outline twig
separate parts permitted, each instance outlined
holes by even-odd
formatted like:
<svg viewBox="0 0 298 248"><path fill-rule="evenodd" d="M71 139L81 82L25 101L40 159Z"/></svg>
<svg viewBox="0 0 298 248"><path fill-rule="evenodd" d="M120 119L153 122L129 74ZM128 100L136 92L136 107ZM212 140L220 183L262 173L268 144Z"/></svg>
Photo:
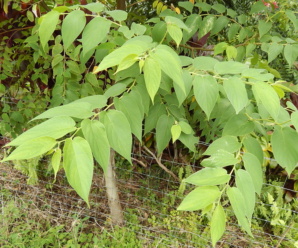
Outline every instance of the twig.
<svg viewBox="0 0 298 248"><path fill-rule="evenodd" d="M281 237L278 243L275 248L279 248L279 247L284 239L286 235L293 226L294 223L292 222L285 231Z"/></svg>
<svg viewBox="0 0 298 248"><path fill-rule="evenodd" d="M159 166L165 171L178 181L180 181L178 177L171 171L161 163L160 158L157 158L153 152L151 152L151 150L145 146L142 147L156 160L156 161Z"/></svg>
<svg viewBox="0 0 298 248"><path fill-rule="evenodd" d="M131 159L139 164L145 168L147 168L147 165L143 162L134 158L131 158Z"/></svg>

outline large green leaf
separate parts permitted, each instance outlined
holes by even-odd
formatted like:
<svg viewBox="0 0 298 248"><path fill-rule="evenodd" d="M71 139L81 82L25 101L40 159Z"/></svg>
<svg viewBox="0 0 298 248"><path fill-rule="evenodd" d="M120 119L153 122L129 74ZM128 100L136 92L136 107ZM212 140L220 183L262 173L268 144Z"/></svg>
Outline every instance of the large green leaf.
<svg viewBox="0 0 298 248"><path fill-rule="evenodd" d="M107 172L108 164L109 166L110 152L110 147L106 132L104 125L100 122L96 120L84 119L81 124L83 134L85 138L88 142L92 151L92 153L96 160L102 168L105 174Z"/></svg>
<svg viewBox="0 0 298 248"><path fill-rule="evenodd" d="M210 118L210 115L218 99L219 95L219 89L217 81L212 76L208 75L209 76L196 76L193 81L194 94L196 98L196 100L200 106L206 114L208 119Z"/></svg>
<svg viewBox="0 0 298 248"><path fill-rule="evenodd" d="M238 188L234 187L229 187L227 190L227 194L233 209L238 221L239 225L251 236L253 236L251 232L250 225L250 224L245 214L246 212L246 207L244 198L241 192Z"/></svg>
<svg viewBox="0 0 298 248"><path fill-rule="evenodd" d="M92 154L91 149L87 141L81 137L75 137L73 140L69 138L65 141L65 144L63 150L63 165L66 175L67 179L69 183L83 200L89 205L89 194L91 187L93 175L93 167L94 167Z"/></svg>
<svg viewBox="0 0 298 248"><path fill-rule="evenodd" d="M193 65L196 69L206 71L214 71L215 64L219 63L219 61L218 60L211 57L203 56L199 56L194 59Z"/></svg>
<svg viewBox="0 0 298 248"><path fill-rule="evenodd" d="M45 47L51 37L57 26L59 19L60 13L57 11L52 10L41 18L41 23L39 29L39 35L41 44L43 48Z"/></svg>
<svg viewBox="0 0 298 248"><path fill-rule="evenodd" d="M293 112L291 115L291 120L293 126L294 124L294 126L297 132L298 130L298 112L296 111L297 112Z"/></svg>
<svg viewBox="0 0 298 248"><path fill-rule="evenodd" d="M182 202L176 210L193 211L203 209L211 204L220 196L220 192L217 186L203 186L202 187L198 187L192 191L184 198Z"/></svg>
<svg viewBox="0 0 298 248"><path fill-rule="evenodd" d="M235 158L234 154L222 149L220 149L209 157L210 158L204 159L201 163L201 165L205 167L222 167L226 166L233 165L237 164L239 162L238 159Z"/></svg>
<svg viewBox="0 0 298 248"><path fill-rule="evenodd" d="M225 125L223 131L222 135L225 136L225 135L242 136L251 133L254 129L254 123L248 119L248 117L244 114L239 114L231 117Z"/></svg>
<svg viewBox="0 0 298 248"><path fill-rule="evenodd" d="M264 154L261 146L257 139L254 138L250 136L247 136L243 141L244 149L245 147L245 152L251 153L252 154L256 156L259 160L261 164L263 164Z"/></svg>
<svg viewBox="0 0 298 248"><path fill-rule="evenodd" d="M91 105L92 109L99 108L99 109L105 107L107 104L107 97L104 95L95 95L91 96L88 96L77 100L71 103L76 103L81 102L79 103L85 102L89 103Z"/></svg>
<svg viewBox="0 0 298 248"><path fill-rule="evenodd" d="M160 86L161 78L161 68L158 62L150 57L147 57L145 61L144 67L143 67L145 82L148 93L151 98L152 102L154 102L154 98Z"/></svg>
<svg viewBox="0 0 298 248"><path fill-rule="evenodd" d="M285 12L285 13L287 16L292 22L294 26L296 33L298 30L298 18L296 16L294 11L292 10L287 9Z"/></svg>
<svg viewBox="0 0 298 248"><path fill-rule="evenodd" d="M127 42L122 46L106 56L99 65L94 71L94 73L95 73L117 65L120 64L123 59L129 55L133 54L138 55L142 54L144 52L151 47L149 43L138 40L132 40L129 42Z"/></svg>
<svg viewBox="0 0 298 248"><path fill-rule="evenodd" d="M240 191L244 198L245 203L246 207L246 215L250 223L253 214L256 200L255 194L256 192L255 190L253 181L250 174L247 171L240 169L236 171L236 183L237 187Z"/></svg>
<svg viewBox="0 0 298 248"><path fill-rule="evenodd" d="M214 16L210 14L206 16L201 23L201 24L198 35L199 40L201 38L209 32L211 31L214 25L215 20L216 20L215 16Z"/></svg>
<svg viewBox="0 0 298 248"><path fill-rule="evenodd" d="M188 16L185 22L189 29L188 30L184 30L183 35L183 42L185 42L187 41L196 33L200 26L201 20L202 20L200 15L196 14L192 14ZM180 3L182 3L181 1Z"/></svg>
<svg viewBox="0 0 298 248"><path fill-rule="evenodd" d="M211 219L210 228L212 243L213 247L214 245L214 248L217 242L222 236L224 233L226 226L226 215L223 208L221 204L218 204L214 211Z"/></svg>
<svg viewBox="0 0 298 248"><path fill-rule="evenodd" d="M191 133L190 134L182 133L181 133L179 137L179 139L190 151L195 152L196 152L196 145L198 144L199 140L199 138L195 136Z"/></svg>
<svg viewBox="0 0 298 248"><path fill-rule="evenodd" d="M271 22L267 22L263 20L261 20L258 22L258 26L259 34L260 38L262 38L262 36L269 32L269 31L272 27L272 23Z"/></svg>
<svg viewBox="0 0 298 248"><path fill-rule="evenodd" d="M136 91L132 90L129 94L125 95L121 98L120 99L116 98L114 100L115 105L116 109L122 111L120 112L124 113L128 120L130 124L132 133L138 138L141 143L142 141L142 124L144 116L144 107L143 107L141 95Z"/></svg>
<svg viewBox="0 0 298 248"><path fill-rule="evenodd" d="M186 178L184 181L185 182L199 186L211 186L223 184L227 183L230 179L231 176L229 175L225 169L218 167L216 168L206 168L202 169Z"/></svg>
<svg viewBox="0 0 298 248"><path fill-rule="evenodd" d="M282 53L284 46L281 44L276 43L278 42L274 42L269 45L268 54L268 63L272 62L280 53Z"/></svg>
<svg viewBox="0 0 298 248"><path fill-rule="evenodd" d="M298 148L297 144L298 140L298 134L296 131L289 127L281 128L277 127L274 132L272 136L271 141L274 157L279 164L286 169L287 173L290 175L291 173L296 167L298 163Z"/></svg>
<svg viewBox="0 0 298 248"><path fill-rule="evenodd" d="M224 29L228 24L229 23L229 19L225 16L220 16L214 23L213 27L211 31L211 35L213 35L218 33Z"/></svg>
<svg viewBox="0 0 298 248"><path fill-rule="evenodd" d="M74 42L76 38L80 35L84 28L86 23L86 19L85 14L83 11L79 10L75 10L71 12L70 12L63 21L61 29L62 38L65 51Z"/></svg>
<svg viewBox="0 0 298 248"><path fill-rule="evenodd" d="M207 149L204 153L204 155L212 155L218 151L218 150L222 149L229 152L233 153L238 151L240 149L241 145L238 141L238 139L234 136L224 136L214 141Z"/></svg>
<svg viewBox="0 0 298 248"><path fill-rule="evenodd" d="M156 128L157 120L158 122L159 117L165 114L166 114L166 109L165 105L160 102L154 104L149 110L148 116L145 119L145 131L144 129L145 134L146 134L155 128Z"/></svg>
<svg viewBox="0 0 298 248"><path fill-rule="evenodd" d="M108 98L117 96L121 94L126 90L127 86L126 84L122 83L117 83L108 88L104 94L105 97Z"/></svg>
<svg viewBox="0 0 298 248"><path fill-rule="evenodd" d="M7 145L8 146L18 146L23 144L30 140L40 137L44 136L51 137L55 139L61 138L62 137L67 134L67 133L72 132L76 129L75 126L75 122L72 118L65 116L61 116L57 117L54 117L30 129L24 133L19 136Z"/></svg>
<svg viewBox="0 0 298 248"><path fill-rule="evenodd" d="M83 48L83 55L86 55L89 51L93 49L101 42L105 39L110 29L111 23L110 21L105 18L98 16L94 18L85 26L82 36L82 40L81 40Z"/></svg>
<svg viewBox="0 0 298 248"><path fill-rule="evenodd" d="M156 139L158 154L161 154L162 152L166 147L168 145L171 138L171 128L174 123L174 119L172 116L164 115L163 115L159 117L159 118L156 125Z"/></svg>
<svg viewBox="0 0 298 248"><path fill-rule="evenodd" d="M103 117L104 117L103 121L106 129L108 139L111 147L117 152L125 158L131 163L131 157L132 141L131 128L129 122L126 117L123 113L117 110L110 110L106 113L105 113Z"/></svg>
<svg viewBox="0 0 298 248"><path fill-rule="evenodd" d="M181 91L180 94L184 94L183 98L179 99L179 104L182 104L183 101L186 97L186 92L184 82L182 76L182 71L181 62L179 56L170 48L164 45L158 45L155 50L155 54L152 54L152 58L158 62L163 72L173 80L175 91Z"/></svg>
<svg viewBox="0 0 298 248"><path fill-rule="evenodd" d="M244 71L250 67L246 64L238 62L232 61L225 61L223 62L222 62L215 64L215 69L216 73L221 74L239 74L243 72Z"/></svg>
<svg viewBox="0 0 298 248"><path fill-rule="evenodd" d="M263 184L263 173L262 166L259 160L254 154L249 153L245 152L242 158L243 160L244 166L246 170L250 175L252 179L254 186L255 192L259 195L260 195L262 186Z"/></svg>
<svg viewBox="0 0 298 248"><path fill-rule="evenodd" d="M246 89L245 84L244 80L243 82L239 77L231 77L230 79L224 80L223 85L228 98L229 99L237 114L248 104L248 98Z"/></svg>
<svg viewBox="0 0 298 248"><path fill-rule="evenodd" d="M107 14L111 16L114 20L119 22L123 21L127 19L128 13L122 10L114 10L110 11L107 11Z"/></svg>
<svg viewBox="0 0 298 248"><path fill-rule="evenodd" d="M298 46L296 45L287 44L286 46L285 44L284 52L284 56L289 65L292 66L294 62L294 60L295 62L298 56ZM298 22L297 20L297 24L298 26Z"/></svg>
<svg viewBox="0 0 298 248"><path fill-rule="evenodd" d="M33 139L26 142L18 147L6 158L1 161L17 160L30 159L41 155L47 152L53 148L57 143L55 139L51 137L40 137Z"/></svg>
<svg viewBox="0 0 298 248"><path fill-rule="evenodd" d="M271 85L268 84L263 82L258 82L252 85L252 87L253 93L257 101L257 103L261 103L273 118L276 120L279 114L280 110L280 101L278 96L276 92Z"/></svg>
<svg viewBox="0 0 298 248"><path fill-rule="evenodd" d="M68 116L76 118L83 119L88 118L94 114L92 111L93 109L91 104L87 102L76 102L68 104L65 105L52 108L37 116L32 120L50 118L60 116Z"/></svg>
<svg viewBox="0 0 298 248"><path fill-rule="evenodd" d="M183 34L181 29L176 25L174 24L169 24L168 22L167 27L167 31L172 38L175 42L177 46L178 48L182 39Z"/></svg>

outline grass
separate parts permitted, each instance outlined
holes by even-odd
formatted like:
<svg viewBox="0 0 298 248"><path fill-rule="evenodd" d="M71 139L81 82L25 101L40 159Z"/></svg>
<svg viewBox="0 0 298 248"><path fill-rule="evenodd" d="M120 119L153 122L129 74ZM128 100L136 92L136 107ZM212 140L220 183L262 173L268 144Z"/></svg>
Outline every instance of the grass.
<svg viewBox="0 0 298 248"><path fill-rule="evenodd" d="M177 211L176 207L182 194L179 189L179 185L167 179L163 171L158 172L154 167L154 175L149 171L142 168L132 168L123 164L118 172L121 197L125 215L125 226L114 226L109 222L107 205L103 183L101 178L94 178L94 185L90 196L91 209L87 208L84 202L78 199L77 195L66 185L64 177L60 174L55 184L51 183L52 178L40 178L39 185L27 185L27 177L15 170L7 166L1 166L0 182L0 199L1 203L0 228L0 247L8 248L17 247L61 247L65 248L90 247L125 247L129 248L178 247L210 247L210 241L208 224L210 216L196 212L185 212ZM252 239L242 232L230 215L226 234L218 247L228 248L233 247L265 247L276 246L289 248L295 247L293 240L298 238L295 232L296 224L289 230L281 226L269 227L265 230L261 222L255 220L252 225L257 235ZM288 223L295 218L286 212L272 213L275 202L270 208L260 203L257 207L258 216L271 221L273 216L279 222L283 220ZM276 238L264 234L265 231L269 234L284 235L284 239ZM280 202L276 202L280 208L290 209L294 206L284 205ZM281 193L271 192L273 198ZM264 204L269 202L267 198L261 200Z"/></svg>

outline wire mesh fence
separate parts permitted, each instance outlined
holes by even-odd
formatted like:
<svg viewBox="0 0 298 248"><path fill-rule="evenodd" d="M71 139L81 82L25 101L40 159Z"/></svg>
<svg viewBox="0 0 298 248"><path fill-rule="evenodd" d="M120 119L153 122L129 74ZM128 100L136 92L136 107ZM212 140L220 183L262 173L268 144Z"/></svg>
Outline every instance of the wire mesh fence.
<svg viewBox="0 0 298 248"><path fill-rule="evenodd" d="M109 215L108 201L102 172L99 168L95 169L90 196L90 209L85 203L68 184L63 172L59 172L55 181L52 171L47 169L50 163L47 158L43 159L32 165L24 163L18 164L6 163L0 164L0 199L2 210L11 199L16 202L16 207L20 207L24 211L34 211L34 216L50 216L52 223L63 223L72 227L76 221L83 220L90 228L99 230L99 237L103 232L107 232L112 240L117 240L119 247L212 247L209 233L210 229L209 225L210 217L207 213L197 212L183 212L175 210L189 190L189 186L181 187L181 183L176 180L156 163L156 158L147 152L140 151L132 153L133 163L132 167L118 156L116 166L116 175L125 222L122 228L129 231L128 233L123 232L121 236L130 235L137 241L129 246L126 242L124 237L117 237ZM298 247L298 192L288 183L293 180L284 176L274 181L267 180L263 185L263 192L257 201L256 208L252 221L252 229L253 237L249 236L241 230L231 208L225 203L228 219L227 227L224 235L216 247ZM201 168L196 161L188 162L178 162L177 159L167 158L169 159L161 159L161 163L181 179ZM211 144L200 141L199 145L208 146ZM277 162L272 158L264 158L273 162ZM287 201L284 197L288 195L292 196ZM0 140L5 140L5 137L0 137ZM13 105L17 103L8 102ZM101 247L111 247L107 245Z"/></svg>

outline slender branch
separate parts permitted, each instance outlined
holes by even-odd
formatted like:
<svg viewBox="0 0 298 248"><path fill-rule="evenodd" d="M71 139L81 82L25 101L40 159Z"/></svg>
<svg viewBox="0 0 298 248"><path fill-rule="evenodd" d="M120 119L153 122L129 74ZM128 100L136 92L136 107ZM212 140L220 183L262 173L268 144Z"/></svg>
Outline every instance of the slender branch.
<svg viewBox="0 0 298 248"><path fill-rule="evenodd" d="M29 29L35 27L33 26L27 26L29 27L18 28L5 31L1 33L0 32L0 36L6 33L10 33L11 32L24 30Z"/></svg>
<svg viewBox="0 0 298 248"><path fill-rule="evenodd" d="M131 158L131 159L139 164L145 168L147 168L147 165L143 162L134 158Z"/></svg>
<svg viewBox="0 0 298 248"><path fill-rule="evenodd" d="M284 239L286 235L293 226L295 224L292 222L285 231L279 241L275 248L279 248L279 247Z"/></svg>
<svg viewBox="0 0 298 248"><path fill-rule="evenodd" d="M148 148L145 146L142 147L147 151L145 152L147 152L154 158L159 166L165 171L178 181L180 181L178 177L171 171L161 163L160 158L157 158L153 152Z"/></svg>

